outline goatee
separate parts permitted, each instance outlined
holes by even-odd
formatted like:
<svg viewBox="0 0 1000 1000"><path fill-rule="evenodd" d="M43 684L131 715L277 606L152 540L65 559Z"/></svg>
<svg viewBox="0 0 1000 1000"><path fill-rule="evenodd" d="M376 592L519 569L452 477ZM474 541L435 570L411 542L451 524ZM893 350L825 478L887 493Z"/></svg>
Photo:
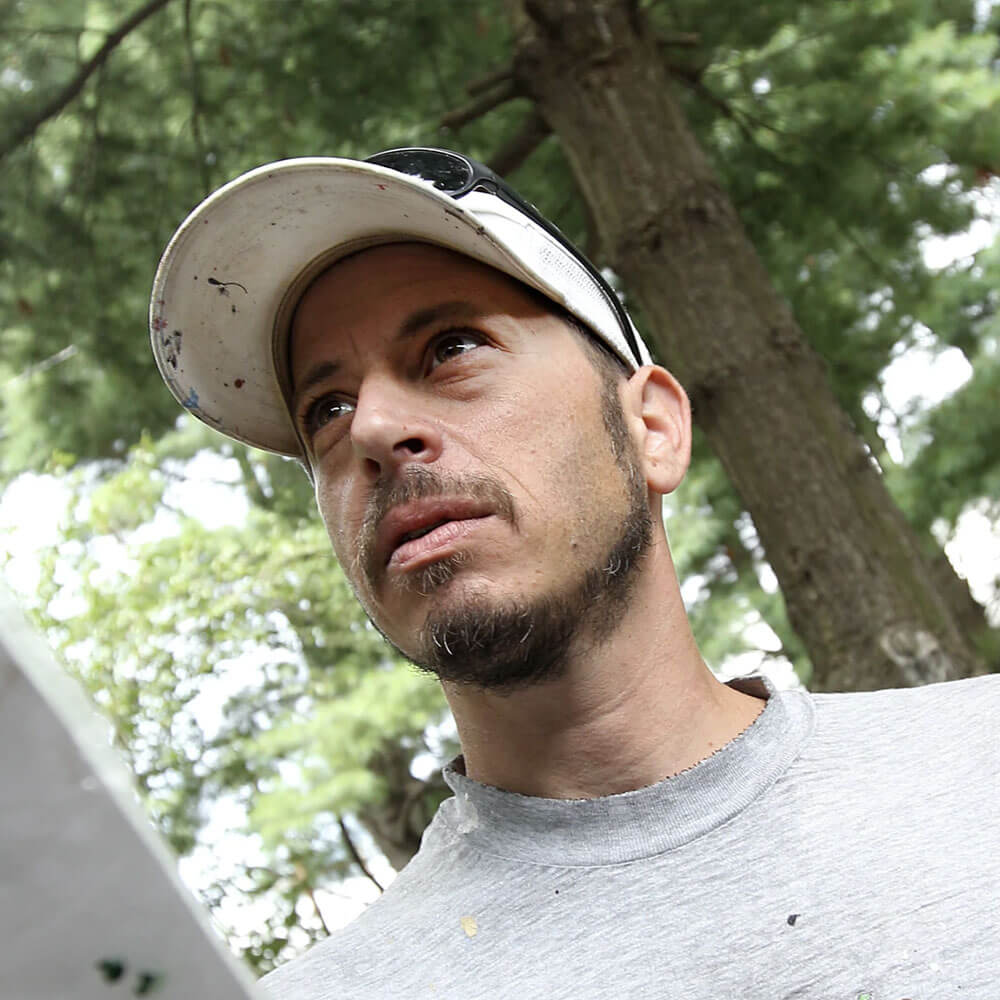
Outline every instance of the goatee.
<svg viewBox="0 0 1000 1000"><path fill-rule="evenodd" d="M558 679L565 673L571 656L581 641L598 644L615 630L624 612L637 579L637 566L652 541L652 523L645 488L629 476L630 505L620 535L602 561L585 572L574 589L528 601L510 600L498 602L487 594L472 596L458 607L450 606L430 611L421 631L419 653L411 658L419 667L435 674L440 680L502 693Z"/></svg>

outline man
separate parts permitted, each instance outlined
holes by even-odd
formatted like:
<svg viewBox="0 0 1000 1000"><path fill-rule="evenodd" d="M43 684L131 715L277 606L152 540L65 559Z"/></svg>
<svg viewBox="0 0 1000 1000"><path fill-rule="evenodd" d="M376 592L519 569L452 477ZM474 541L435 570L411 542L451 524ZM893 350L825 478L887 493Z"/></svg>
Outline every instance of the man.
<svg viewBox="0 0 1000 1000"><path fill-rule="evenodd" d="M995 676L907 691L829 696L775 691L759 678L721 685L704 665L689 629L660 515L660 498L678 487L689 461L690 417L685 393L669 373L655 364L605 280L550 225L479 164L445 151L401 149L361 162L331 159L290 160L251 171L214 194L189 217L167 249L154 285L151 319L156 358L171 390L196 415L230 436L304 461L337 556L371 620L399 651L440 678L457 722L463 753L444 773L456 795L442 806L413 861L360 920L265 980L274 997L815 997L820 998L995 997L1000 968L997 908L998 748L988 706L998 700Z"/></svg>

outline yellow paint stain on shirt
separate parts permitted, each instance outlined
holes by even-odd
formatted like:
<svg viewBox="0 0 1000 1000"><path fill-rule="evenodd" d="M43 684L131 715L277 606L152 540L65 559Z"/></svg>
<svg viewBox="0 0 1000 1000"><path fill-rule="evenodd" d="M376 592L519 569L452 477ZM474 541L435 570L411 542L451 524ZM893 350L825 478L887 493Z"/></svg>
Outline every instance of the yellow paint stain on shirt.
<svg viewBox="0 0 1000 1000"><path fill-rule="evenodd" d="M476 919L472 916L464 916L460 918L461 926L467 936L471 938L477 935L478 931L478 925Z"/></svg>

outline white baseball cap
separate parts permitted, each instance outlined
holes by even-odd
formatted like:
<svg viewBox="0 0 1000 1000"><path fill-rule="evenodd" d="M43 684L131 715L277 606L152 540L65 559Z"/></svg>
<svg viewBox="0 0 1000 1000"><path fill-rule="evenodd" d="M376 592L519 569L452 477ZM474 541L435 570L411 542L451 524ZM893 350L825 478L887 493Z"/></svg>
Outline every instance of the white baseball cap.
<svg viewBox="0 0 1000 1000"><path fill-rule="evenodd" d="M295 306L312 280L337 260L371 246L400 242L424 242L456 251L509 274L562 306L608 345L631 370L651 361L649 352L614 292L596 269L553 226L486 167L454 152L430 149L387 150L368 161L318 157L283 160L249 171L214 192L187 217L168 244L157 269L151 297L150 328L155 361L170 391L187 410L213 428L241 442L284 455L302 457L302 448L289 412L288 333Z"/></svg>

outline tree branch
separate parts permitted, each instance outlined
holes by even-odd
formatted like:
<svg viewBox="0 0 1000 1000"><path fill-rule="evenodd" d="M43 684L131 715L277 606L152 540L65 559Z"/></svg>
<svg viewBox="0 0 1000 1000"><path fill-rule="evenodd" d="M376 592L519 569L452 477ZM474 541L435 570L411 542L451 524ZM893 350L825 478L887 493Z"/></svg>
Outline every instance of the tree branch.
<svg viewBox="0 0 1000 1000"><path fill-rule="evenodd" d="M517 133L494 154L488 165L499 175L505 176L518 168L551 133L551 128L542 116L537 110L533 110L525 120Z"/></svg>
<svg viewBox="0 0 1000 1000"><path fill-rule="evenodd" d="M52 367L72 358L77 354L79 348L74 344L70 344L44 359L29 366L7 380L6 385L12 385L18 382L26 380L34 375L45 371Z"/></svg>
<svg viewBox="0 0 1000 1000"><path fill-rule="evenodd" d="M749 143L783 169L789 171L796 169L795 165L790 163L757 142L750 125L765 129L780 137L801 141L801 137L783 130L743 110L738 110L703 84L700 80L671 68L672 75L683 83L721 112L725 116L735 123ZM883 263L878 260L858 236L833 218L834 225L843 236L849 240L883 279L892 284L894 279Z"/></svg>
<svg viewBox="0 0 1000 1000"><path fill-rule="evenodd" d="M441 69L438 54L439 46L435 44L436 40L434 26L426 17L421 16L417 20L415 26L419 39L419 43L425 54L439 96L441 110L447 109L452 103Z"/></svg>
<svg viewBox="0 0 1000 1000"><path fill-rule="evenodd" d="M802 144L808 143L808 138L799 134L785 130L743 109L737 110L725 100L714 93L701 82L702 69L691 70L668 64L667 68L670 74L718 109L735 123L747 138L760 149L764 149L753 139L749 124L764 129L783 139ZM851 146L883 169L894 175L900 174L913 179L916 173L903 169L899 164L882 159L863 146ZM776 162L785 162L771 153Z"/></svg>
<svg viewBox="0 0 1000 1000"><path fill-rule="evenodd" d="M201 99L199 67L194 49L192 22L192 0L184 0L184 32L185 46L190 69L192 114L192 130L202 183L206 196L212 189L211 172L207 156L207 150L201 125L202 104Z"/></svg>
<svg viewBox="0 0 1000 1000"><path fill-rule="evenodd" d="M692 32L675 32L666 34L657 37L657 43L661 48L676 47L695 47L701 44L701 38L700 34Z"/></svg>
<svg viewBox="0 0 1000 1000"><path fill-rule="evenodd" d="M273 498L266 493L257 477L250 459L245 449L238 447L233 450L233 455L239 464L243 479L243 484L252 503L264 510L272 510L274 505Z"/></svg>
<svg viewBox="0 0 1000 1000"><path fill-rule="evenodd" d="M736 110L733 106L713 92L701 82L700 73L687 72L670 65L669 70L671 75L713 106L734 123L749 143L755 148L769 157L775 162L788 169L790 165L775 154L758 143L749 123L768 129L780 135L781 131L765 122L745 112Z"/></svg>
<svg viewBox="0 0 1000 1000"><path fill-rule="evenodd" d="M308 884L304 886L304 890L310 901L324 931L327 936L330 936L330 930L324 918L317 901L315 895L313 888Z"/></svg>
<svg viewBox="0 0 1000 1000"><path fill-rule="evenodd" d="M512 78L513 74L513 68L511 64L505 64L470 82L466 86L466 90L471 96L475 96L491 89L495 86Z"/></svg>
<svg viewBox="0 0 1000 1000"><path fill-rule="evenodd" d="M442 117L439 123L440 128L455 130L459 129L482 116L507 101L519 96L519 90L515 82L511 77L502 81L490 91L482 94L466 105L449 112Z"/></svg>
<svg viewBox="0 0 1000 1000"><path fill-rule="evenodd" d="M67 25L48 27L22 27L17 25L0 30L0 37L4 37L20 35L26 40L32 39L36 36L46 36L57 37L71 35L80 36L86 33L100 30L83 26L76 27Z"/></svg>
<svg viewBox="0 0 1000 1000"><path fill-rule="evenodd" d="M82 90L88 80L106 61L114 50L128 34L167 4L171 0L151 0L131 15L106 37L104 42L91 59L84 63L70 82L51 100L12 131L0 146L0 160L32 136L45 122L61 113L66 107Z"/></svg>
<svg viewBox="0 0 1000 1000"><path fill-rule="evenodd" d="M384 891L383 887L368 868L357 849L344 821L343 817L338 816L338 824L345 843L353 859L364 874L373 882L380 892Z"/></svg>

